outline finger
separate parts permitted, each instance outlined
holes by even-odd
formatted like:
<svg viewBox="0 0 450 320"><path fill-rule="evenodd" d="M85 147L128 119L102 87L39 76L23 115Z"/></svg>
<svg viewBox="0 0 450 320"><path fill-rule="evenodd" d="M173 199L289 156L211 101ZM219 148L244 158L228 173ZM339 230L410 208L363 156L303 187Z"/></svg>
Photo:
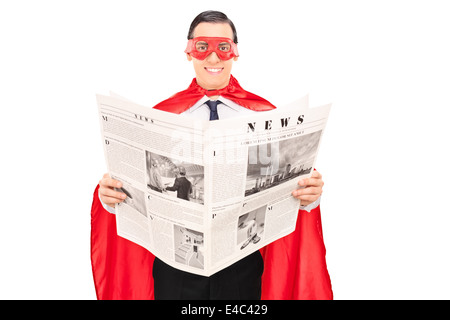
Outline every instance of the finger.
<svg viewBox="0 0 450 320"><path fill-rule="evenodd" d="M295 196L308 195L321 195L323 191L321 187L307 187L309 188L298 189L293 192L293 193Z"/></svg>
<svg viewBox="0 0 450 320"><path fill-rule="evenodd" d="M312 175L311 176L312 178L316 178L321 179L322 177L322 175L317 171L313 171Z"/></svg>
<svg viewBox="0 0 450 320"><path fill-rule="evenodd" d="M320 178L307 178L299 180L298 185L301 186L313 186L322 187L324 184L323 180Z"/></svg>
<svg viewBox="0 0 450 320"><path fill-rule="evenodd" d="M123 200L126 198L126 194L121 192L119 192L109 188L99 188L100 196L104 196L109 198L113 198L121 200Z"/></svg>
<svg viewBox="0 0 450 320"><path fill-rule="evenodd" d="M300 196L297 198L303 202L304 201L312 202L311 203L315 201L319 198L317 195L301 195L303 196Z"/></svg>
<svg viewBox="0 0 450 320"><path fill-rule="evenodd" d="M107 205L114 208L115 204L120 203L124 200L123 199L119 199L106 196L105 196L101 198L102 202Z"/></svg>
<svg viewBox="0 0 450 320"><path fill-rule="evenodd" d="M305 205L305 203L309 204L317 200L320 197L317 195L302 195L300 196L293 196L298 200L300 200L302 205Z"/></svg>
<svg viewBox="0 0 450 320"><path fill-rule="evenodd" d="M106 178L105 176L100 180L99 184L101 187L114 188L118 188L122 187L122 183L120 181L113 179L108 176Z"/></svg>

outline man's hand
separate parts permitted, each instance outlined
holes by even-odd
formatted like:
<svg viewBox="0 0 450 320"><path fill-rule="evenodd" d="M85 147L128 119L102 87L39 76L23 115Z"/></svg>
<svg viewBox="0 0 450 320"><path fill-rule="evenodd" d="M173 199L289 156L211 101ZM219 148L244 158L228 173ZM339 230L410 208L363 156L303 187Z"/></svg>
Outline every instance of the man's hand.
<svg viewBox="0 0 450 320"><path fill-rule="evenodd" d="M122 183L120 181L110 178L107 172L99 182L99 195L102 202L107 205L111 207L115 207L115 204L122 202L126 198L126 194L114 190L114 188L118 188L122 187Z"/></svg>
<svg viewBox="0 0 450 320"><path fill-rule="evenodd" d="M294 190L292 194L296 199L300 200L300 204L303 206L309 205L315 201L321 196L324 183L322 179L322 175L317 171L313 171L311 177L307 179L303 179L299 180L298 185L305 188Z"/></svg>

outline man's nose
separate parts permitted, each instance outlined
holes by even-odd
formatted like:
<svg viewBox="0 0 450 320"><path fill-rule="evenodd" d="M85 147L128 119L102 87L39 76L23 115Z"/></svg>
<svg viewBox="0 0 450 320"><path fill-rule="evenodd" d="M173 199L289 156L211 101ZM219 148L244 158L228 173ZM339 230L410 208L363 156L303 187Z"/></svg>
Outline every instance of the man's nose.
<svg viewBox="0 0 450 320"><path fill-rule="evenodd" d="M211 63L215 63L220 62L221 59L219 57L216 52L213 51L210 55L207 56L207 61Z"/></svg>

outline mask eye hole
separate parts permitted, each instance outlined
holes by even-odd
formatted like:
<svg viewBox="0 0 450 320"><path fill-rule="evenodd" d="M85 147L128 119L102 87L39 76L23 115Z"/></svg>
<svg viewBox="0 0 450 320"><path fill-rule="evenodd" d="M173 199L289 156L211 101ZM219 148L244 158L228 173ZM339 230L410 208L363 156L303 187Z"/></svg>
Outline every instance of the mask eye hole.
<svg viewBox="0 0 450 320"><path fill-rule="evenodd" d="M218 47L220 51L225 52L229 52L231 50L231 46L230 44L226 42L221 42L223 43L220 43Z"/></svg>
<svg viewBox="0 0 450 320"><path fill-rule="evenodd" d="M208 49L208 43L203 41L200 41L196 43L196 50L199 52L206 52Z"/></svg>

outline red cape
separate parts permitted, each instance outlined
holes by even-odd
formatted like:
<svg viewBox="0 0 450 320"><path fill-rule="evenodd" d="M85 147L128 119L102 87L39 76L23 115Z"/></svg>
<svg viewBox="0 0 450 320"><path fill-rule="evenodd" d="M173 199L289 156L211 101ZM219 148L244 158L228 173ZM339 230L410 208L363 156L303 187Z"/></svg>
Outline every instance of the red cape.
<svg viewBox="0 0 450 320"><path fill-rule="evenodd" d="M190 85L187 89L177 93L176 94L154 106L155 109L166 111L179 114L185 111L191 107L205 95L209 97L219 95L231 100L241 106L254 111L266 111L274 109L276 108L268 101L261 97L247 91L243 89L235 78L231 74L229 83L225 88L217 90L206 90L198 85L195 78L192 81Z"/></svg>
<svg viewBox="0 0 450 320"><path fill-rule="evenodd" d="M320 210L319 206L310 212L299 210L296 228L294 232L266 246L260 250L264 260L264 272L262 278L262 299L281 299L285 300L304 299L332 299L333 295L325 258L325 248L323 240ZM98 185L94 192L91 213L91 259L95 288L98 299L105 300L115 299L122 300L154 299L152 269L155 256L142 247L117 235L115 215L108 212L104 209L98 198ZM173 104L169 98L158 108L170 112L179 113L179 103ZM189 89L175 95L177 101L187 94ZM263 103L262 110L267 110L270 103ZM252 94L244 91L244 95L251 98ZM254 95L261 104L260 97ZM254 103L252 108L256 110Z"/></svg>

